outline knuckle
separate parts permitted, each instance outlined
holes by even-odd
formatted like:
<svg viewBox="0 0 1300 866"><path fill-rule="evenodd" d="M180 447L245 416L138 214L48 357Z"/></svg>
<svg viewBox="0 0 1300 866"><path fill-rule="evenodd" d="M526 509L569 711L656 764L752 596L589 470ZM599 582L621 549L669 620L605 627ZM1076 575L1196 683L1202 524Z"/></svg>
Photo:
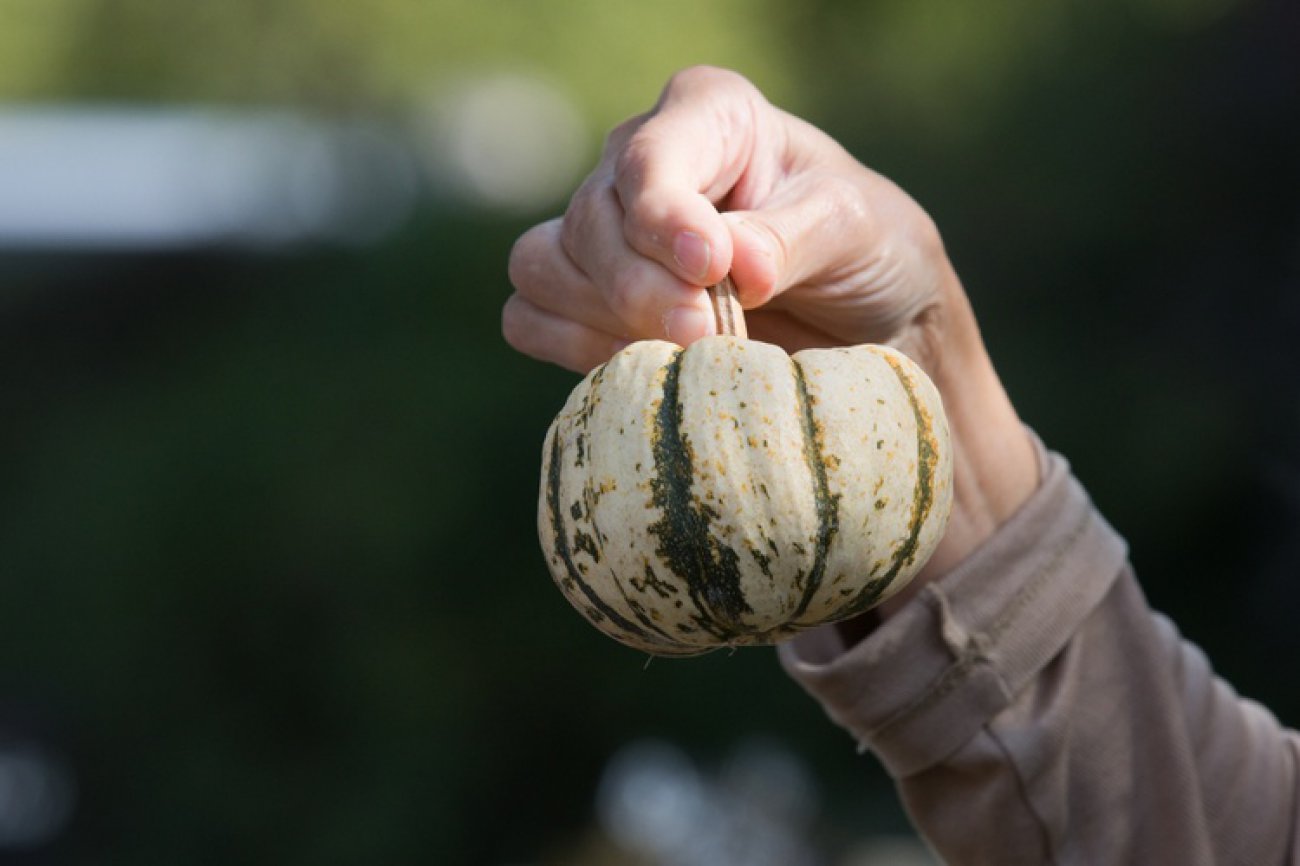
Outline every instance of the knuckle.
<svg viewBox="0 0 1300 866"><path fill-rule="evenodd" d="M645 122L649 115L643 114L628 119L614 127L606 136L603 149L603 155L608 158L621 152L625 145L635 134Z"/></svg>
<svg viewBox="0 0 1300 866"><path fill-rule="evenodd" d="M623 200L623 209L624 233L630 239L644 236L654 240L663 240L655 236L660 232L670 213L664 194L657 194L651 189L644 189L633 195L625 196Z"/></svg>
<svg viewBox="0 0 1300 866"><path fill-rule="evenodd" d="M644 128L628 144L619 156L615 168L615 185L622 210L624 231L629 240L638 239L650 240L652 247L664 239L657 236L664 231L674 212L673 199L674 191L664 186L661 178L652 177L650 170L657 145L654 132Z"/></svg>
<svg viewBox="0 0 1300 866"><path fill-rule="evenodd" d="M810 212L809 230L821 232L842 231L846 228L863 237L875 237L879 221L875 209L864 190L859 184L846 181L839 177L831 176L822 180L809 198L813 208Z"/></svg>
<svg viewBox="0 0 1300 866"><path fill-rule="evenodd" d="M754 87L746 77L734 71L706 64L687 66L671 76L665 89L666 93L672 94L704 88L735 88L750 89Z"/></svg>
<svg viewBox="0 0 1300 866"><path fill-rule="evenodd" d="M534 330L528 326L527 321L528 317L522 299L517 295L512 295L503 306L501 320L502 335L507 344L515 350L525 354L532 354L531 349L530 337Z"/></svg>
<svg viewBox="0 0 1300 866"><path fill-rule="evenodd" d="M562 249L572 257L579 258L584 240L592 236L598 217L597 197L604 188L589 180L576 192L571 200L559 227L559 239Z"/></svg>
<svg viewBox="0 0 1300 866"><path fill-rule="evenodd" d="M613 173L616 185L620 189L636 189L643 181L655 145L651 131L645 125L628 137L613 158Z"/></svg>
<svg viewBox="0 0 1300 866"><path fill-rule="evenodd" d="M510 281L518 291L527 291L532 285L538 260L542 252L542 226L537 226L522 234L514 243L510 251L507 264L507 274Z"/></svg>
<svg viewBox="0 0 1300 866"><path fill-rule="evenodd" d="M829 179L820 186L819 194L824 203L824 218L829 222L859 226L870 220L870 209L861 189L855 184L841 181L837 179Z"/></svg>
<svg viewBox="0 0 1300 866"><path fill-rule="evenodd" d="M625 323L640 325L646 314L647 298L643 276L643 268L636 265L632 265L621 269L613 276L606 290L606 300L616 317Z"/></svg>

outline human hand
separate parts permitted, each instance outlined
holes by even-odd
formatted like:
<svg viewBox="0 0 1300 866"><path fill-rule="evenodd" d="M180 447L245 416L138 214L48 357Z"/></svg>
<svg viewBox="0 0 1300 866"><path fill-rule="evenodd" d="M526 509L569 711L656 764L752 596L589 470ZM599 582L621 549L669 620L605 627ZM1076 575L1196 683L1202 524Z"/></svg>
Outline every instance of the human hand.
<svg viewBox="0 0 1300 866"><path fill-rule="evenodd" d="M892 344L918 361L934 380L944 399L955 448L954 508L948 533L915 587L964 558L1015 510L1037 484L1037 457L988 360L970 307L931 218L897 186L858 162L826 134L773 106L744 77L722 70L696 67L673 76L654 109L615 128L596 168L575 194L563 217L540 224L520 237L510 257L510 277L517 290L502 310L506 341L525 354L585 373L632 340L664 337L685 346L714 332L714 320L705 288L730 274L743 306L751 336L788 349L872 342ZM909 596L905 592L889 602L896 608Z"/></svg>
<svg viewBox="0 0 1300 866"><path fill-rule="evenodd" d="M928 355L921 332L938 304L947 263L936 228L921 208L891 182L861 165L826 134L771 105L746 79L724 70L695 68L674 76L654 110L622 125L611 134L599 165L574 196L564 217L537 226L520 239L511 258L511 276L518 290L505 306L504 327L508 340L522 352L583 372L604 361L623 343L640 338L667 338L684 345L714 331L704 287L730 273L744 307L752 336L793 350L809 346L890 342L915 355Z"/></svg>

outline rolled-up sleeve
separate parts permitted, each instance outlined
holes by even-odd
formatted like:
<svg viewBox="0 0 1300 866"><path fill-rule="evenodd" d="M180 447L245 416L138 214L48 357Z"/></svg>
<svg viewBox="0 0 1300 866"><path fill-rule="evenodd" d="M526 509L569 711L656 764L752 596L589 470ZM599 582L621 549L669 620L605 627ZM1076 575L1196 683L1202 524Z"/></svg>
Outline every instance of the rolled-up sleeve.
<svg viewBox="0 0 1300 866"><path fill-rule="evenodd" d="M957 864L1278 864L1295 862L1297 740L1262 707L1238 696L1216 676L1202 653L1180 638L1170 621L1149 609L1129 566L1126 545L1097 511L1061 456L1043 453L1043 483L1026 505L982 547L859 643L846 648L833 626L807 633L779 648L782 664L861 745L883 761L918 829L946 862Z"/></svg>

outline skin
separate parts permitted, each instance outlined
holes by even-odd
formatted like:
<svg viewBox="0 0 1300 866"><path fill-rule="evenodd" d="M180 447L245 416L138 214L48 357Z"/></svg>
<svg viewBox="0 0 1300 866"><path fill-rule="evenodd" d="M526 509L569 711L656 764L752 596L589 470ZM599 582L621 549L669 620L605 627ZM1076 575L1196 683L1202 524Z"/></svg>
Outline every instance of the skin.
<svg viewBox="0 0 1300 866"><path fill-rule="evenodd" d="M730 273L744 307L751 337L794 351L810 347L882 342L903 350L926 370L942 394L954 443L954 507L946 535L927 566L908 588L885 603L872 617L841 627L847 638L857 638L908 602L926 583L951 569L992 535L1032 493L1038 482L1038 458L990 361L974 315L934 223L919 205L893 183L861 164L826 134L770 104L752 84L735 72L698 66L673 75L653 109L620 125L609 136L600 162L572 197L564 216L537 225L517 239L508 268L515 291L504 306L502 325L506 342L524 354L585 374L634 339L665 338L684 346L713 332L713 318L705 288Z"/></svg>

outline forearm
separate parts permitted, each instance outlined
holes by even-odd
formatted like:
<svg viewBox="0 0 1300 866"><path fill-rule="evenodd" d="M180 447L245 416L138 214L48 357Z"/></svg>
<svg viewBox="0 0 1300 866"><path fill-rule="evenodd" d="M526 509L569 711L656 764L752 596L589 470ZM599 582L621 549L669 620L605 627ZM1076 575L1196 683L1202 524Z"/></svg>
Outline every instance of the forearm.
<svg viewBox="0 0 1300 866"><path fill-rule="evenodd" d="M1048 461L1042 487L1009 522L977 551L858 645L846 648L829 629L781 648L784 664L864 746L879 756L896 780L914 821L949 863L1020 863L1267 864L1288 862L1297 815L1294 737L1259 706L1240 699L1213 675L1202 654L1179 639L1169 622L1149 610L1128 566L1123 543L1094 510L1059 458Z"/></svg>

